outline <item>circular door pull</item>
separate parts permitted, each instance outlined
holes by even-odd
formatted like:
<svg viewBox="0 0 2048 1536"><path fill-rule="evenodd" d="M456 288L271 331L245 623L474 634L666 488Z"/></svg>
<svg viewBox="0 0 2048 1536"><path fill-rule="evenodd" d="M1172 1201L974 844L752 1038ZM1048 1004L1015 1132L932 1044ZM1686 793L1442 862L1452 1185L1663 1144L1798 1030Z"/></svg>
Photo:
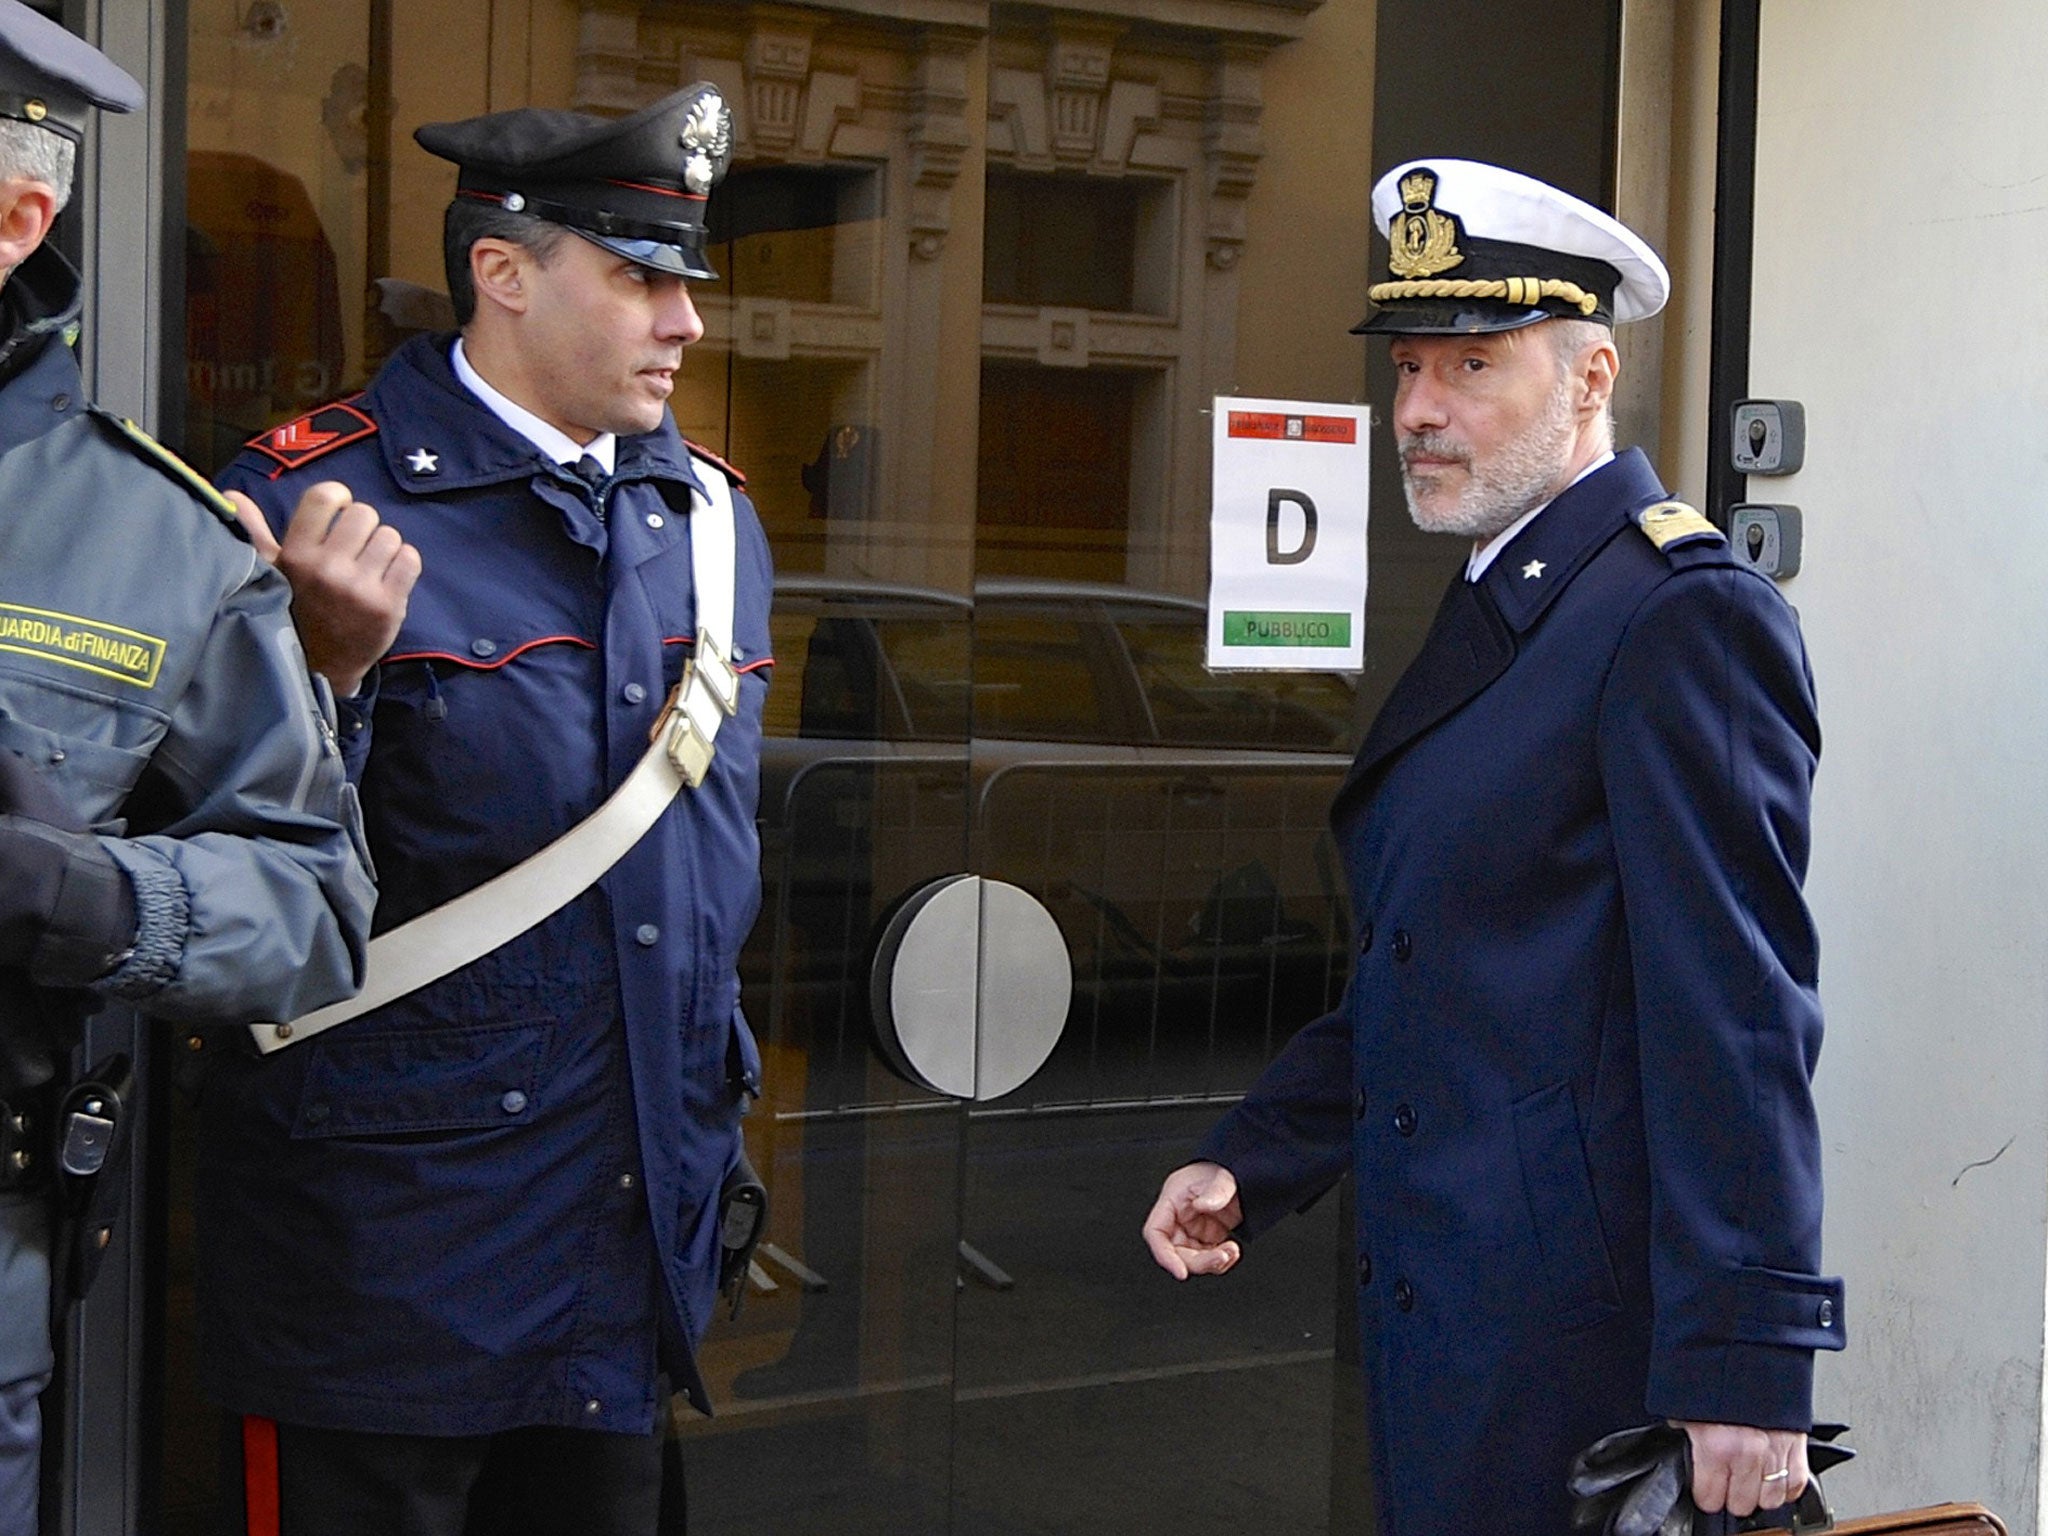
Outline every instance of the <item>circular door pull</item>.
<svg viewBox="0 0 2048 1536"><path fill-rule="evenodd" d="M876 949L869 982L877 1048L897 1075L931 1091L962 1099L994 1100L1019 1088L1045 1063L1063 1031L1073 989L1071 958L1056 923L1042 904L1018 886L970 875L952 875L932 881L905 900L891 918Z"/></svg>

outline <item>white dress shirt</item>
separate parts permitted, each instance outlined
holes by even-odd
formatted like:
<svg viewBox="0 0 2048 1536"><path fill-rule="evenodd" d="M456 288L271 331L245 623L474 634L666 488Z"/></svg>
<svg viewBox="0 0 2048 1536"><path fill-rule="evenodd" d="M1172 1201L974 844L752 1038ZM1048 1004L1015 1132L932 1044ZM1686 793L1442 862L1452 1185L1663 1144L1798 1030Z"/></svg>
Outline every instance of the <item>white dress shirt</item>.
<svg viewBox="0 0 2048 1536"><path fill-rule="evenodd" d="M587 454L598 461L608 477L615 470L616 435L604 432L581 446L566 434L501 393L481 377L467 359L462 339L458 336L451 351L451 363L456 376L494 415L556 462L571 466Z"/></svg>

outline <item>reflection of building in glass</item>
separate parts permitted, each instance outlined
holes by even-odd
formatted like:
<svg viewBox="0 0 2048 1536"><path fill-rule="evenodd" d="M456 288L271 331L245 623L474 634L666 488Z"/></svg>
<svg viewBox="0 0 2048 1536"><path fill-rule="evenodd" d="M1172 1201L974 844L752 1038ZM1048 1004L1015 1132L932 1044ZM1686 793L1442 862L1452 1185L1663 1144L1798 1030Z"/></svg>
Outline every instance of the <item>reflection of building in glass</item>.
<svg viewBox="0 0 2048 1536"><path fill-rule="evenodd" d="M1249 200L1262 154L1262 73L1269 54L1306 29L1315 0L1245 0L1181 23L1157 21L1158 8L1092 0L1014 15L977 4L949 8L955 26L907 25L897 5L851 4L813 11L745 4L585 6L571 104L586 110L631 110L692 77L716 80L737 109L737 167L726 190L723 290L700 293L709 350L727 350L730 366L684 369L676 404L687 433L724 446L749 472L783 566L960 586L971 569L1122 580L1194 593L1206 578L1207 400L1239 383L1238 308ZM848 421L870 426L876 450L863 470L865 514L815 518L802 473L832 431ZM988 117L973 121L969 105L985 79Z"/></svg>
<svg viewBox="0 0 2048 1536"><path fill-rule="evenodd" d="M251 155L202 149L188 155L186 452L205 467L223 463L253 434L335 396L342 384L344 349L335 254L300 179Z"/></svg>
<svg viewBox="0 0 2048 1536"><path fill-rule="evenodd" d="M1289 170L1297 139L1365 163L1369 127L1338 64L1371 43L1371 16L1317 0L1089 0L1028 8L965 0L866 0L804 6L736 0L308 0L190 0L190 144L222 158L261 142L271 170L302 188L299 230L331 247L331 293L284 286L299 255L272 248L270 347L337 314L346 391L405 328L445 328L440 221L455 178L411 141L420 123L525 105L625 114L694 79L714 80L736 110L737 165L710 208L716 281L692 285L708 331L682 364L673 405L685 431L745 470L780 573L760 819L768 900L739 962L768 1067L746 1140L773 1193L762 1286L702 1354L721 1417L686 1427L698 1523L724 1531L1088 1529L1061 1501L1107 1510L1133 1437L1183 1438L1247 1388L1311 1409L1308 1434L1272 1415L1257 1436L1265 1471L1202 1513L1210 1528L1316 1529L1327 1499L1331 1296L1323 1264L1270 1263L1244 1316L1166 1338L1139 1325L1150 1300L1101 1266L1134 1164L1158 1162L1340 986L1350 945L1323 817L1359 707L1350 680L1213 678L1202 665L1209 396L1221 390L1355 397L1366 189ZM1076 998L1054 1058L1008 1101L964 1110L892 1076L870 1045L874 941L905 892L968 869L1013 882L1052 911L1076 965ZM174 1341L163 1477L184 1483L168 1536L210 1528L213 1422L188 1408L190 1346ZM232 290L195 261L193 355L219 335ZM1088 1471L1040 1428L1053 1419L1120 1449ZM1322 1252L1338 1222L1333 1208L1275 1241ZM164 1311L175 1331L190 1299L175 1290Z"/></svg>

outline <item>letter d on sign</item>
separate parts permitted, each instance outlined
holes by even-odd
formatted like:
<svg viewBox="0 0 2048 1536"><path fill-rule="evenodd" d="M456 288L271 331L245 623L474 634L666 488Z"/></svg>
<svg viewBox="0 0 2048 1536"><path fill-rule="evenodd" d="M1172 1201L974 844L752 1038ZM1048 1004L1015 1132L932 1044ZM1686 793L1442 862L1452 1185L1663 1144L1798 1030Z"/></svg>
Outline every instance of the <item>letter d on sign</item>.
<svg viewBox="0 0 2048 1536"><path fill-rule="evenodd" d="M1290 565L1304 562L1313 551L1316 543L1318 518L1314 502L1306 493L1290 489L1273 489L1269 491L1266 525L1266 550L1268 563L1272 565ZM1303 517L1303 530L1300 543L1294 550L1283 552L1280 546L1280 507L1288 501L1300 506Z"/></svg>

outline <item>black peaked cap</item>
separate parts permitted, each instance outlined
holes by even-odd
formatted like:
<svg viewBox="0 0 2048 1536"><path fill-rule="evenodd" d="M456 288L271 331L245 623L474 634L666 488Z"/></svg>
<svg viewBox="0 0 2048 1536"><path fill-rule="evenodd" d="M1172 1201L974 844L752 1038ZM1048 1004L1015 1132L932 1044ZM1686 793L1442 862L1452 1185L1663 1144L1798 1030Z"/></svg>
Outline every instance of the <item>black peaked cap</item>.
<svg viewBox="0 0 2048 1536"><path fill-rule="evenodd" d="M716 86L700 81L624 119L527 107L416 129L415 139L427 151L459 166L458 194L559 223L633 261L690 278L716 279L704 256L708 195L730 166L734 136L732 115Z"/></svg>

